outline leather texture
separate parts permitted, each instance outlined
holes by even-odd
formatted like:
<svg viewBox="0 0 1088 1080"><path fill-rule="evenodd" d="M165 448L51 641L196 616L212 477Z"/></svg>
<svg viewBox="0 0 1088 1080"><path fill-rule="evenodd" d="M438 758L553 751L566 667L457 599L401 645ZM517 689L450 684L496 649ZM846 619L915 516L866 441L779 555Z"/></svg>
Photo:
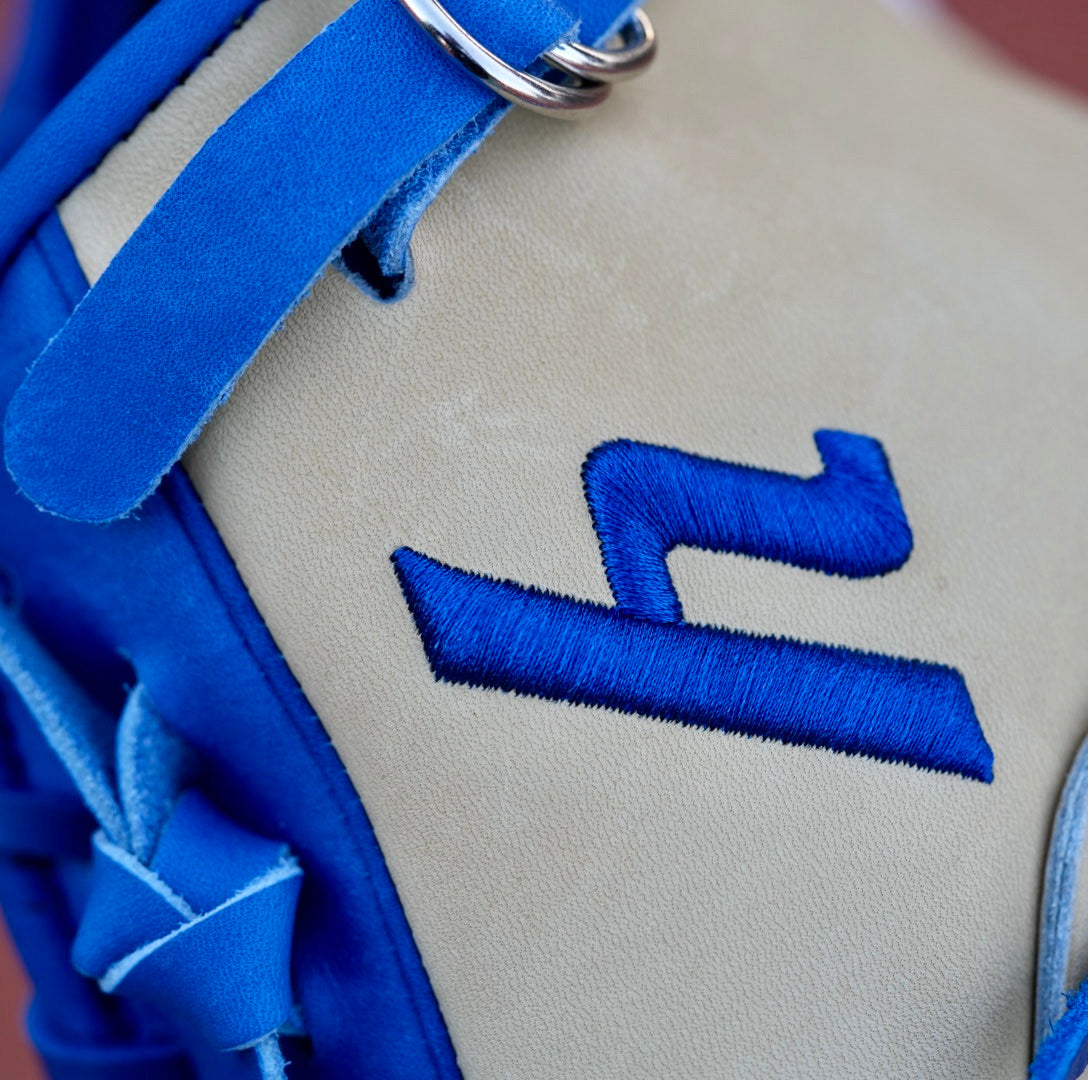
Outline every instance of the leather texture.
<svg viewBox="0 0 1088 1080"><path fill-rule="evenodd" d="M289 843L306 877L291 945L293 995L305 1020L308 1045L290 1047L293 1080L316 1073L381 1080L459 1077L452 1045L369 820L344 767L274 644L187 478L178 468L135 520L100 529L40 513L6 481L0 485L0 558L27 634L8 636L3 656L5 729L19 753L0 778L16 791L75 796L74 778L104 819L117 819L114 780L123 806L149 809L127 833L145 853L164 804L148 807L147 790L163 797L171 790L167 752L133 733L146 731L139 712L121 708L128 688L139 682L163 720L196 754L194 783L224 812L257 834ZM85 910L89 827L78 828L67 839L71 851L83 836L78 863L56 865L57 848L14 853L0 863L5 914L39 994L28 1018L29 1034L56 1076L168 1080L179 1073L238 1079L248 1062L209 1050L127 1000L105 1001L73 967L73 934ZM0 288L0 399L6 400L32 361L86 292L87 284L55 214L24 249ZM192 853L194 866L215 869L206 852ZM146 756L155 760L157 776L137 766ZM72 874L86 885L70 893ZM118 906L103 898L104 907L117 916ZM172 973L184 979L185 963Z"/></svg>
<svg viewBox="0 0 1088 1080"><path fill-rule="evenodd" d="M1036 923L1046 841L1058 791L1088 717L1088 492L1081 476L1085 454L1088 121L1075 108L860 0L798 6L788 0L667 0L651 9L663 43L655 68L577 126L512 115L422 220L415 247L418 286L404 302L380 307L333 271L272 338L186 463L273 634L332 737L370 813L469 1080L513 1078L1021 1078L1028 1061ZM586 452L607 439L629 438L795 474L820 470L810 433L822 426L869 433L885 446L916 540L910 562L890 577L855 582L737 557L679 550L669 561L688 620L941 661L962 670L996 758L991 787L907 767L433 681L388 558L402 544L451 564L606 603L610 596L577 476ZM291 3L271 0L61 207L84 269L94 279L211 128L209 100L246 94L248 64L230 58L288 38L252 30L294 19Z"/></svg>
<svg viewBox="0 0 1088 1080"><path fill-rule="evenodd" d="M510 106L435 45L403 6L379 0L359 0L282 68L210 137L36 361L8 407L4 429L5 459L14 481L37 507L69 519L105 523L138 509L228 395L242 371L328 264L391 204L405 203L398 193L423 187L432 194ZM631 0L582 0L577 15L548 0L491 5L489 0L462 0L483 42L521 69L534 63L544 50L581 29L592 43L607 37ZM412 194L402 212L390 214L389 230L398 233L418 220L420 195ZM405 97L402 72L413 72L413 94ZM284 143L289 128L297 141Z"/></svg>

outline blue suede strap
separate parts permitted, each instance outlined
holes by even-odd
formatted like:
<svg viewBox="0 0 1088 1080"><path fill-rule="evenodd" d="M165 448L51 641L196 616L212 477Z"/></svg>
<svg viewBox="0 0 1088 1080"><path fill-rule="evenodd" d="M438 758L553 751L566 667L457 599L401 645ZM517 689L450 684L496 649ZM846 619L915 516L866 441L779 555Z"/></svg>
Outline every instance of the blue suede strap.
<svg viewBox="0 0 1088 1080"><path fill-rule="evenodd" d="M339 251L401 190L406 214L418 215L420 198L411 181L421 175L445 176L450 152L462 156L475 144L463 134L485 132L500 107L500 100L434 45L396 0L360 0L289 63L213 135L125 246L30 372L7 413L6 447L9 469L26 495L44 509L76 520L105 521L126 515L146 498L232 388L244 368ZM555 41L574 36L596 41L610 31L629 9L628 0L581 0L577 15L548 0L460 0L450 6L467 28L510 63L524 69ZM395 232L402 222L394 212L383 227Z"/></svg>
<svg viewBox="0 0 1088 1080"><path fill-rule="evenodd" d="M116 719L122 690L137 676L166 726L195 754L198 772L181 777L180 791L196 785L223 813L258 836L275 836L289 842L306 874L292 946L292 980L307 1038L285 1040L291 1079L360 1075L379 1080L450 1080L460 1075L448 1033L359 794L266 630L226 551L182 472L176 469L137 518L105 528L77 525L36 511L0 471L0 564L13 581L0 594L21 598L22 621L57 663L41 665L16 632L11 667L33 701L45 703L57 664ZM229 1055L210 1050L137 1001L104 995L71 967L70 946L86 901L81 882L89 866L56 866L5 856L0 859L0 901L40 996L30 1022L36 1042L59 1076L79 1080L136 1078L240 1080L274 1074L260 1050ZM0 285L0 402L5 400L88 288L55 215L25 246ZM0 783L71 792L71 780L37 726L50 715L26 709L24 695L0 678L0 728ZM130 826L133 849L155 854L158 824L171 809L131 782L150 776L140 763L147 718L116 736L115 798ZM70 897L69 877L81 888Z"/></svg>

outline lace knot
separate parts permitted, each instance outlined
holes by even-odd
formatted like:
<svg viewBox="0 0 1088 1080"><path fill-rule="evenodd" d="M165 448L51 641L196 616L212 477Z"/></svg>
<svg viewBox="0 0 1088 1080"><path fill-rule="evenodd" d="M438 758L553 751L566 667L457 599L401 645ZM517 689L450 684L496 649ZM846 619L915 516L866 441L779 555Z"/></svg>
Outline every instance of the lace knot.
<svg viewBox="0 0 1088 1080"><path fill-rule="evenodd" d="M94 884L72 953L75 965L107 991L147 1002L218 1050L237 1050L256 1044L285 1025L291 1014L290 956L293 925L302 873L284 845L256 836L228 820L199 794L191 790L179 799L160 836L152 857L146 863L99 832L94 839Z"/></svg>

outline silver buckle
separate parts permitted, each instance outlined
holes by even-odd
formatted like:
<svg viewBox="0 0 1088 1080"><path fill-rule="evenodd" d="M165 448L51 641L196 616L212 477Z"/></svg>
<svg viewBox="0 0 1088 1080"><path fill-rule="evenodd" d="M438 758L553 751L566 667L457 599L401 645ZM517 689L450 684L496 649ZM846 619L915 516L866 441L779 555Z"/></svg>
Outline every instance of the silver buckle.
<svg viewBox="0 0 1088 1080"><path fill-rule="evenodd" d="M445 51L490 88L510 102L542 114L568 116L599 105L608 97L612 83L639 75L652 61L656 51L655 33L649 18L638 8L620 33L621 43L616 49L596 49L572 41L559 44L546 51L541 58L556 70L574 78L574 82L552 82L512 67L486 48L460 25L437 0L400 0L405 8Z"/></svg>

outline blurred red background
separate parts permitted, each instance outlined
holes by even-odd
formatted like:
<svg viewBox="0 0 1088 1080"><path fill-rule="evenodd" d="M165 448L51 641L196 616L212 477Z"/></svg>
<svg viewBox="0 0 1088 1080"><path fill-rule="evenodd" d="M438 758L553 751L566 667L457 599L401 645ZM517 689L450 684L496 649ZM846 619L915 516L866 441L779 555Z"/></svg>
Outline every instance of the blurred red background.
<svg viewBox="0 0 1088 1080"><path fill-rule="evenodd" d="M945 7L1008 57L1035 72L1084 94L1088 94L1088 4L1081 0L946 0Z"/></svg>
<svg viewBox="0 0 1088 1080"><path fill-rule="evenodd" d="M1009 59L1049 79L1088 96L1088 2L1084 0L948 0L943 6ZM43 1076L23 1037L22 1020L29 993L5 933L0 933L0 1069L5 1080L43 1080ZM28 0L0 0L0 93L6 85L12 59L17 55Z"/></svg>
<svg viewBox="0 0 1088 1080"><path fill-rule="evenodd" d="M22 1023L29 995L23 976L5 931L0 934L0 1063L0 1069L5 1080L45 1080L37 1061L25 1038Z"/></svg>

